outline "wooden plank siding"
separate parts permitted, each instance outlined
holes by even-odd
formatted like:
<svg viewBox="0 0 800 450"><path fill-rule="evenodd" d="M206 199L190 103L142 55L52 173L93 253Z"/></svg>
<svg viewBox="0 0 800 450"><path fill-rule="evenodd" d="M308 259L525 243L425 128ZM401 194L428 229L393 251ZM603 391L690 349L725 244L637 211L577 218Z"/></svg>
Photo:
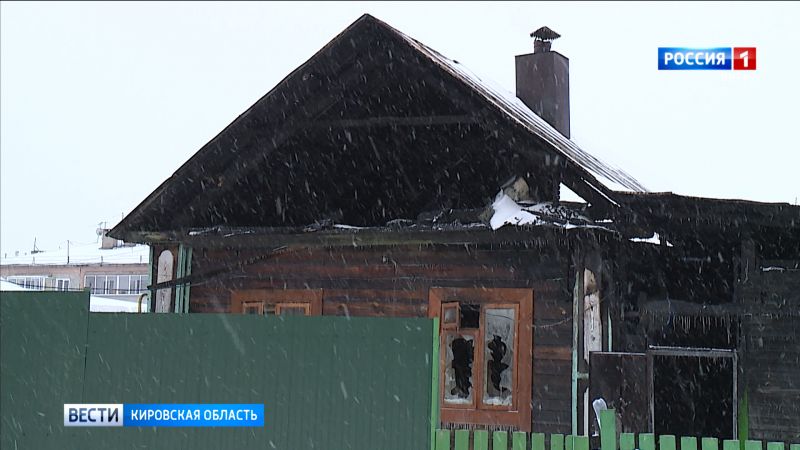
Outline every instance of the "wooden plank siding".
<svg viewBox="0 0 800 450"><path fill-rule="evenodd" d="M250 265L240 263L259 256L259 250L193 249L192 274L211 272L228 266L231 270L223 276L191 284L190 313L232 313L231 293L239 290L276 289L322 289L322 315L426 317L428 313L429 290L433 287L467 287L526 288L534 290L532 402L532 429L566 434L571 428L570 397L572 314L569 258L553 249L523 248L519 246L474 246L411 245L387 247L332 248L304 248L282 253Z"/></svg>
<svg viewBox="0 0 800 450"><path fill-rule="evenodd" d="M743 316L741 321L742 331L741 347L743 355L743 377L748 397L749 438L795 442L800 441L800 335L797 331L800 326L800 271L794 268L800 267L800 260L780 261L760 259L752 247L745 244L743 254L743 273L737 288L738 302L748 306L757 306L770 312ZM783 269L768 270L775 267Z"/></svg>

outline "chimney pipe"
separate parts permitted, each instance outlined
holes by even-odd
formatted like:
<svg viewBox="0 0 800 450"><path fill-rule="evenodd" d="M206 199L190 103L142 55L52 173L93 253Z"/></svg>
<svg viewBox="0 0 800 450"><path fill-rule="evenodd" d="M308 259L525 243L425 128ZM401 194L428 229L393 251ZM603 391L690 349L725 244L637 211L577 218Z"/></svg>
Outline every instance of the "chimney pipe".
<svg viewBox="0 0 800 450"><path fill-rule="evenodd" d="M516 95L523 103L568 139L570 136L569 83L569 59L551 49L552 42L561 36L547 27L542 27L530 34L534 41L534 53L519 55L515 57L516 71Z"/></svg>

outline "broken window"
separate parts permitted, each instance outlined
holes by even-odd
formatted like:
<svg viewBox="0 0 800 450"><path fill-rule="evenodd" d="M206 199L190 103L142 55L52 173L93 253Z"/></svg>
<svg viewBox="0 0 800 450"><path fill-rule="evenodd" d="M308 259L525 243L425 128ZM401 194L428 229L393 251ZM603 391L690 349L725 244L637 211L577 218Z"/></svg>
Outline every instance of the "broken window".
<svg viewBox="0 0 800 450"><path fill-rule="evenodd" d="M505 425L521 430L530 430L531 405L529 401L517 401L531 396L533 290L528 289L506 288L432 288L429 297L429 314L440 319L440 387L441 422L451 424Z"/></svg>
<svg viewBox="0 0 800 450"><path fill-rule="evenodd" d="M445 369L444 392L444 402L453 405L474 405L473 372L475 332L449 332L444 336L445 348Z"/></svg>
<svg viewBox="0 0 800 450"><path fill-rule="evenodd" d="M503 308L485 307L483 312L485 327L483 331L484 339L484 359L485 363L484 378L485 389L483 399L484 405L505 406L511 406L514 383L514 369L513 365L515 344L516 312L514 307Z"/></svg>

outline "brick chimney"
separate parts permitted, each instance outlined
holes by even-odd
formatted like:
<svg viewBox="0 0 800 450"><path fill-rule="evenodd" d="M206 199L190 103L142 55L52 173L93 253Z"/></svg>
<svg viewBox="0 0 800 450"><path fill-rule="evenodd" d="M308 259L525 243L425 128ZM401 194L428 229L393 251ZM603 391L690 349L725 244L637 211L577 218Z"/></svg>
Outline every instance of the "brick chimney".
<svg viewBox="0 0 800 450"><path fill-rule="evenodd" d="M515 57L516 71L516 95L528 107L566 137L570 138L569 78L569 59L551 49L552 42L561 36L547 27L542 27L530 34L534 41L534 53L519 55Z"/></svg>

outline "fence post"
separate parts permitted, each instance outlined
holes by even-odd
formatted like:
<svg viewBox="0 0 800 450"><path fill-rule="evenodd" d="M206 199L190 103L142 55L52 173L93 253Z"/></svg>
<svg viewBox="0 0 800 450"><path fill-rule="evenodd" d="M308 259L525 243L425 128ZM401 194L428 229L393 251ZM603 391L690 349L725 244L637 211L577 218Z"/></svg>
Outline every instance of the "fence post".
<svg viewBox="0 0 800 450"><path fill-rule="evenodd" d="M680 440L680 450L697 450L697 438L695 437L681 437Z"/></svg>
<svg viewBox="0 0 800 450"><path fill-rule="evenodd" d="M473 450L488 450L488 430L476 430L473 434Z"/></svg>
<svg viewBox="0 0 800 450"><path fill-rule="evenodd" d="M600 411L600 418L601 450L617 450L616 441L616 416L614 408Z"/></svg>
<svg viewBox="0 0 800 450"><path fill-rule="evenodd" d="M523 432L514 432L512 435L512 450L526 450L527 443L526 434Z"/></svg>
<svg viewBox="0 0 800 450"><path fill-rule="evenodd" d="M435 446L435 450L450 450L450 430L443 430L441 429L436 431L435 439L436 437Z"/></svg>
<svg viewBox="0 0 800 450"><path fill-rule="evenodd" d="M492 435L492 449L499 449L503 450L508 448L508 437L507 432L503 431L495 431Z"/></svg>
<svg viewBox="0 0 800 450"><path fill-rule="evenodd" d="M659 450L676 450L676 439L674 435L660 435L659 438Z"/></svg>
<svg viewBox="0 0 800 450"><path fill-rule="evenodd" d="M635 450L635 435L632 433L620 433L619 444L620 450Z"/></svg>
<svg viewBox="0 0 800 450"><path fill-rule="evenodd" d="M723 443L723 450L740 450L740 441L738 440L724 440Z"/></svg>
<svg viewBox="0 0 800 450"><path fill-rule="evenodd" d="M531 450L545 450L545 435L542 433L531 433Z"/></svg>
<svg viewBox="0 0 800 450"><path fill-rule="evenodd" d="M550 450L564 450L564 435L562 434L552 434L551 437L550 446Z"/></svg>
<svg viewBox="0 0 800 450"><path fill-rule="evenodd" d="M705 437L701 439L701 446L702 450L719 450L719 446L718 439L716 438L705 438Z"/></svg>
<svg viewBox="0 0 800 450"><path fill-rule="evenodd" d="M644 433L639 435L639 446L640 450L655 450L655 437L653 433Z"/></svg>
<svg viewBox="0 0 800 450"><path fill-rule="evenodd" d="M469 436L469 430L456 430L455 433L455 450L468 450Z"/></svg>

